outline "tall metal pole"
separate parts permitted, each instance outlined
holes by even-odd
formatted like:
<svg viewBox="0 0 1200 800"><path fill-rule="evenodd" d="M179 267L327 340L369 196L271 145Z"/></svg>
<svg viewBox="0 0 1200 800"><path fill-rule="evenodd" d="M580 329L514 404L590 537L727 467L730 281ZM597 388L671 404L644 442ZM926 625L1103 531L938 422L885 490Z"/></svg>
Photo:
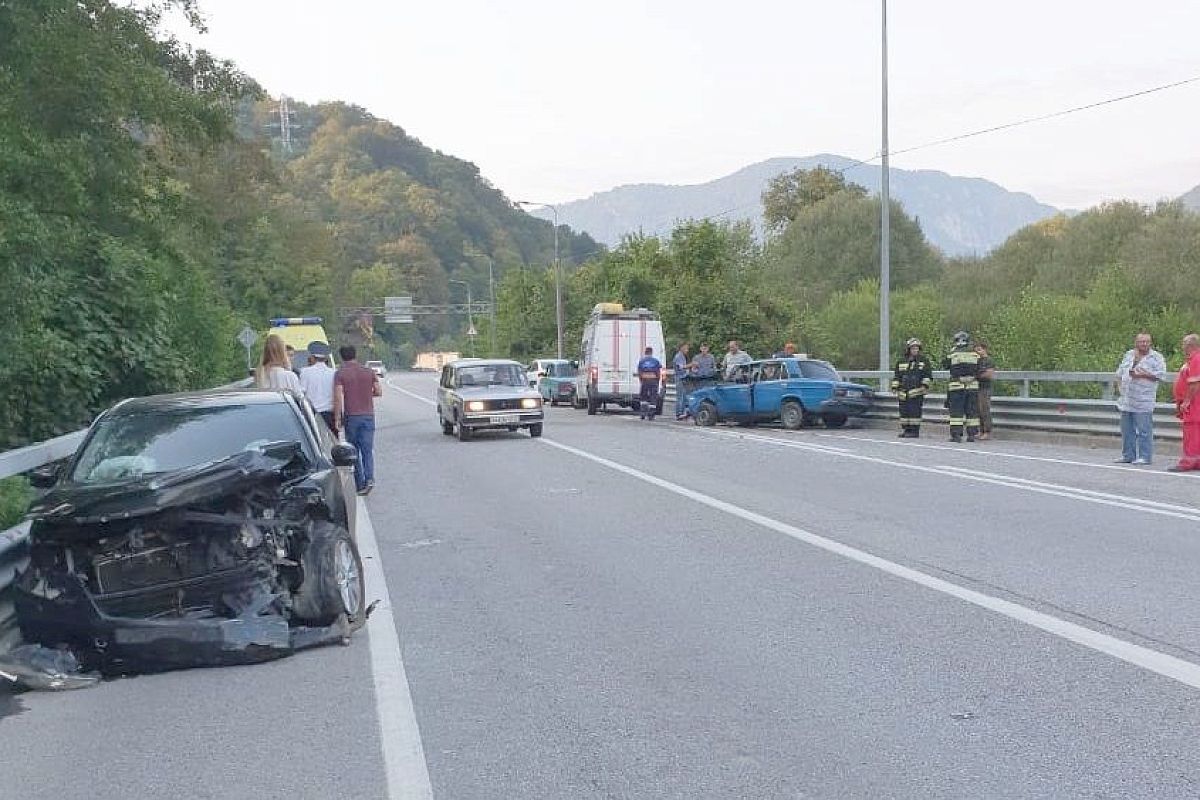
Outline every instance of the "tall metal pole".
<svg viewBox="0 0 1200 800"><path fill-rule="evenodd" d="M497 355L496 350L496 304L494 288L494 279L493 270L494 260L488 255L489 277L490 319L490 354L493 358Z"/></svg>
<svg viewBox="0 0 1200 800"><path fill-rule="evenodd" d="M563 358L563 311L561 285L561 273L559 253L559 223L557 207L553 204L547 203L540 203L533 201L516 201L517 205L532 205L545 207L551 209L554 221L554 270L555 292L556 340L557 358Z"/></svg>
<svg viewBox="0 0 1200 800"><path fill-rule="evenodd" d="M887 373L891 372L890 341L890 169L888 129L888 107L887 0L882 0L882 145L881 188L881 246L880 301L880 369L886 373L881 378L881 388L885 389L888 385Z"/></svg>

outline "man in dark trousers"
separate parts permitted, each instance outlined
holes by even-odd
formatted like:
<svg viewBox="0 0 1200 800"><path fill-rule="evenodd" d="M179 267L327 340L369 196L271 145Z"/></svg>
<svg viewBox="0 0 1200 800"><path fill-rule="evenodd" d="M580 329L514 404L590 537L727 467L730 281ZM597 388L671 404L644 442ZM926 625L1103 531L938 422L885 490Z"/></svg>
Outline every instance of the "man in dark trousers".
<svg viewBox="0 0 1200 800"><path fill-rule="evenodd" d="M356 347L344 346L338 350L343 363L336 372L334 378L334 416L343 423L339 426L344 432L346 441L358 449L358 457L355 467L355 483L359 495L368 495L374 486L373 443L375 427L373 400L383 394L377 373L357 362Z"/></svg>
<svg viewBox="0 0 1200 800"><path fill-rule="evenodd" d="M922 344L919 339L911 338L906 342L904 355L896 365L891 385L898 399L899 406L900 438L919 438L925 397L932 383L933 373L931 360L922 352Z"/></svg>
<svg viewBox="0 0 1200 800"><path fill-rule="evenodd" d="M943 359L943 368L950 372L947 397L949 411L950 441L961 443L965 426L967 442L974 442L979 429L978 408L978 392L979 356L971 346L970 335L965 331L960 331L954 335L952 351Z"/></svg>
<svg viewBox="0 0 1200 800"><path fill-rule="evenodd" d="M652 421L655 415L660 392L663 368L661 362L653 356L653 347L646 347L643 358L638 362L636 371L640 382L639 403L639 415L641 419Z"/></svg>

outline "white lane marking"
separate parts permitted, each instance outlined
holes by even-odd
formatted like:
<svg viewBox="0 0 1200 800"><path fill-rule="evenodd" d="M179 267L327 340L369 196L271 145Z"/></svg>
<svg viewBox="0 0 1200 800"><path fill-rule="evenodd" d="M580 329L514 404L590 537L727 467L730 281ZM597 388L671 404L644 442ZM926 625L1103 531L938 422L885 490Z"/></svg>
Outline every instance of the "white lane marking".
<svg viewBox="0 0 1200 800"><path fill-rule="evenodd" d="M848 453L853 452L847 448L806 441L786 440L792 445L798 448L809 449L820 452ZM627 415L622 415L614 418L624 421L645 424L643 420ZM719 433L726 436L738 437L748 435L731 430L729 431L710 431L714 433ZM693 424L692 426L697 432L704 433L710 432ZM675 430L678 426L667 424L667 430ZM681 427L687 428L686 424Z"/></svg>
<svg viewBox="0 0 1200 800"><path fill-rule="evenodd" d="M1010 488L1157 515L1200 521L1200 509L1183 506L1174 506L1151 500L1117 495L1108 495L1081 488L1052 484L1043 484L1009 476L981 472L943 465L925 465L902 462L856 453L830 451L828 455L873 463L909 470L1004 486ZM786 447L816 452L822 452L801 443L765 436L723 431L706 431L699 431L707 435L750 440L781 447Z"/></svg>
<svg viewBox="0 0 1200 800"><path fill-rule="evenodd" d="M1200 690L1200 665L1130 642L1006 600L969 589L783 522L692 490L637 469L544 437L538 440L543 444L580 457L714 509L880 571L985 609L1194 688Z"/></svg>
<svg viewBox="0 0 1200 800"><path fill-rule="evenodd" d="M398 637L394 610L384 574L377 540L363 498L358 498L357 537L368 593L377 597L380 602L366 623L382 754L390 800L432 800L433 793Z"/></svg>
<svg viewBox="0 0 1200 800"><path fill-rule="evenodd" d="M843 434L818 433L822 437L860 441L899 447L910 447L922 449L941 450L957 453L1051 463L1074 466L1122 471L1148 475L1194 479L1194 475L1187 473L1176 473L1119 464L1108 464L1055 458L1046 456L1037 456L1009 453L981 448L965 447L961 445L953 446L889 440Z"/></svg>
<svg viewBox="0 0 1200 800"><path fill-rule="evenodd" d="M388 386L398 392L399 392L428 405L436 408L436 403L428 398L418 395L415 393L397 386L391 382L387 382Z"/></svg>

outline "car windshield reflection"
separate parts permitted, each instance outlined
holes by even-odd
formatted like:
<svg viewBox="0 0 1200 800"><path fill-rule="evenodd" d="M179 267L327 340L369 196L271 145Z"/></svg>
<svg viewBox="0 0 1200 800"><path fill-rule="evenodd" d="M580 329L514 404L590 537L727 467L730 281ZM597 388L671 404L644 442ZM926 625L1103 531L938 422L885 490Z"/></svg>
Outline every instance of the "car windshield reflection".
<svg viewBox="0 0 1200 800"><path fill-rule="evenodd" d="M527 383L526 374L517 364L500 364L498 365L475 365L459 368L457 375L458 387L483 386L496 386L525 387Z"/></svg>

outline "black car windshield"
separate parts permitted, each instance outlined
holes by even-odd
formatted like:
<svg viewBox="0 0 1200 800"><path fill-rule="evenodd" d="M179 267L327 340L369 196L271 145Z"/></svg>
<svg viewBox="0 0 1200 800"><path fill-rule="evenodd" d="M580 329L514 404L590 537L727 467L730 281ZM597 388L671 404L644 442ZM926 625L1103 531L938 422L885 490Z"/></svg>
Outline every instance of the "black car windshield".
<svg viewBox="0 0 1200 800"><path fill-rule="evenodd" d="M483 386L500 386L523 387L527 385L526 374L520 365L514 364L481 364L459 367L457 371L457 383L458 387Z"/></svg>
<svg viewBox="0 0 1200 800"><path fill-rule="evenodd" d="M573 377L577 375L577 367L573 366L569 363L552 363L547 366L546 371L546 375L552 377Z"/></svg>
<svg viewBox="0 0 1200 800"><path fill-rule="evenodd" d="M800 368L804 377L814 379L837 381L841 380L840 376L833 367L823 362L815 361L798 361Z"/></svg>
<svg viewBox="0 0 1200 800"><path fill-rule="evenodd" d="M287 441L304 441L303 431L294 412L284 403L251 403L242 405L172 407L131 413L116 413L103 419L78 459L70 479L77 483L99 483L179 470L220 460L270 442Z"/></svg>

